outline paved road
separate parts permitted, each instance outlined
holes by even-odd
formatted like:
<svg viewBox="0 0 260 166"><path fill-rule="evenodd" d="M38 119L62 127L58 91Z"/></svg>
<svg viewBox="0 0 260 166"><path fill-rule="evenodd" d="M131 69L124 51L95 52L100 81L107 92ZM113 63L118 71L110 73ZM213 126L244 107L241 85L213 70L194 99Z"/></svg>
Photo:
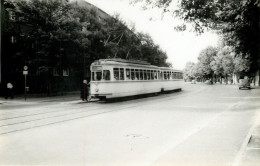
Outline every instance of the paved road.
<svg viewBox="0 0 260 166"><path fill-rule="evenodd" d="M260 89L240 90L235 86L227 85L213 85L215 86L197 84L193 85L185 84L182 92L166 94L133 100L106 103L100 102L83 103L78 100L66 100L62 102L58 100L36 101L24 103L20 102L7 102L0 105L0 164L11 165L18 164L26 165L33 164L40 165L44 164L57 165L84 165L99 166L103 165L110 166L137 166L197 165L211 165L222 166L231 165L235 166L243 164L245 159L243 152L247 146L249 136L259 114L260 102ZM259 165L260 161L250 160L250 157L246 157L246 164ZM259 155L260 153L253 153L253 155Z"/></svg>

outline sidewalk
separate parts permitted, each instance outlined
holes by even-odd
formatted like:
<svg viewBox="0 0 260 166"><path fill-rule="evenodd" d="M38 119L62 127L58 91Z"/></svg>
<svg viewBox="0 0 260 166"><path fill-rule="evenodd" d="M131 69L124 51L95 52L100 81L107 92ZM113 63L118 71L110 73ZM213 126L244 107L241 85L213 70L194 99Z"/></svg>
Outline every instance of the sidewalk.
<svg viewBox="0 0 260 166"><path fill-rule="evenodd" d="M256 120L256 123L253 128L252 132L250 136L250 138L246 147L244 150L241 162L240 162L239 166L260 166L260 113L258 113L258 116Z"/></svg>
<svg viewBox="0 0 260 166"><path fill-rule="evenodd" d="M76 92L70 92L62 95L56 96L47 96L40 94L27 94L26 101L24 95L18 95L14 96L14 99L9 99L11 98L5 99L4 97L0 97L0 104L30 104L42 102L77 102L81 101L80 96L80 92L78 91L74 91Z"/></svg>

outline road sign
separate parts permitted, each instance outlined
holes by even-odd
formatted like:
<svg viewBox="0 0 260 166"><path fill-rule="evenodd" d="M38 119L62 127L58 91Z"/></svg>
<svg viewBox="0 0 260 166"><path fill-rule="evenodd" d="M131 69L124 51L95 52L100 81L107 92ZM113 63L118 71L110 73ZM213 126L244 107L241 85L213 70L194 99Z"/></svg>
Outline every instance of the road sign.
<svg viewBox="0 0 260 166"><path fill-rule="evenodd" d="M28 75L28 71L23 71L23 75Z"/></svg>
<svg viewBox="0 0 260 166"><path fill-rule="evenodd" d="M28 70L28 66L24 66L24 70Z"/></svg>

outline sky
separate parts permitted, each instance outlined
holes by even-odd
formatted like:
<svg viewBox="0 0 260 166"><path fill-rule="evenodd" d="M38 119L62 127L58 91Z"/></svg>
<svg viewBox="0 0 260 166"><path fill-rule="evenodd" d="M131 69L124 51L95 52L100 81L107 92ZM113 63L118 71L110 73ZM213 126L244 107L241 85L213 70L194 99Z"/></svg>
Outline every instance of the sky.
<svg viewBox="0 0 260 166"><path fill-rule="evenodd" d="M85 0L88 2L96 6L104 11L110 15L120 14L120 16L128 25L135 24L136 31L150 34L156 44L158 44L162 50L166 52L168 57L167 62L173 63L173 68L182 69L184 68L186 63L190 61L193 62L197 62L197 58L201 50L209 46L216 46L218 42L218 38L217 34L207 32L201 35L197 35L193 32L189 31L182 32L178 32L174 31L174 26L182 22L169 14L162 16L161 12L156 9L144 10L138 5L133 6L128 3L128 0Z"/></svg>

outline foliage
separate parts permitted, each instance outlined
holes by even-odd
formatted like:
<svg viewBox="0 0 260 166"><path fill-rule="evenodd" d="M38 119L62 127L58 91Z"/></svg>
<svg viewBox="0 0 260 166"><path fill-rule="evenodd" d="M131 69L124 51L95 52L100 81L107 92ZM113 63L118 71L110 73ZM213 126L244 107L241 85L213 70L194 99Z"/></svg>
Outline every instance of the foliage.
<svg viewBox="0 0 260 166"><path fill-rule="evenodd" d="M184 78L189 79L194 79L201 78L208 79L214 76L222 77L226 77L231 75L234 73L241 73L248 72L249 70L250 62L249 60L244 58L243 59L241 55L236 55L232 47L226 46L225 46L217 50L216 48L212 47L208 47L201 52L197 63L188 62L184 70Z"/></svg>
<svg viewBox="0 0 260 166"><path fill-rule="evenodd" d="M10 48L5 46L5 55L11 55L5 57L5 62L8 62L8 66L6 65L4 71L8 71L7 75L14 75L21 70L25 63L29 66L30 72L30 76L38 77L43 79L33 79L39 82L33 84L35 85L39 83L46 89L47 85L51 81L59 87L62 87L64 82L63 69L70 69L72 78L70 79L78 79L74 82L80 83L81 78L86 77L86 69L89 69L90 65L94 60L114 57L126 59L134 59L145 60L154 65L163 66L167 66L172 65L166 62L167 57L165 52L160 49L154 42L150 36L146 34L134 32L134 26L131 32L125 22L120 19L119 16L111 17L100 17L100 11L95 8L88 8L86 3L83 1L83 5L77 1L71 2L68 0L22 0L18 1L8 0L4 0L5 7L10 8L15 11L17 19L15 22L10 22L5 30L2 34L7 37L4 39L7 44L11 34L18 36L15 44L9 42ZM53 77L53 69L57 69L59 77ZM21 37L20 33L25 33ZM32 86L30 89L33 90Z"/></svg>
<svg viewBox="0 0 260 166"><path fill-rule="evenodd" d="M195 66L196 64L192 62L187 62L186 64L183 72L184 74L183 73L184 80L191 80L195 78Z"/></svg>
<svg viewBox="0 0 260 166"><path fill-rule="evenodd" d="M211 77L213 73L213 69L212 71L210 64L213 61L214 57L215 55L216 57L217 52L216 48L210 46L201 51L198 58L199 62L198 61L199 70L199 74L203 77Z"/></svg>
<svg viewBox="0 0 260 166"><path fill-rule="evenodd" d="M166 63L167 55L154 42L151 37L147 34L140 33L136 34L133 31L129 30L125 22L120 19L118 15L101 21L95 9L87 10L86 8L79 6L77 2L71 3L66 0L51 0L47 1L43 0L19 1L15 2L8 0L8 2L13 4L18 15L22 17L22 23L30 25L31 29L30 33L22 40L31 42L35 41L34 51L37 56L37 62L43 61L42 65L49 60L54 67L61 64L69 64L71 57L81 58L83 55L87 57L89 64L96 59L118 57L122 58L146 60L155 65L164 66L169 65ZM61 58L64 62L60 60Z"/></svg>
<svg viewBox="0 0 260 166"><path fill-rule="evenodd" d="M260 2L259 0L192 0L180 0L179 9L173 11L175 15L180 18L189 23L192 23L195 31L199 33L203 33L205 29L212 29L217 31L223 34L225 41L226 45L234 47L236 54L241 54L245 61L249 60L252 62L250 67L252 71L256 70L260 65L260 56L259 52L260 36L259 30L260 30L259 24L260 20L259 14ZM163 8L165 12L170 11L171 7L172 0L155 0L157 1L146 0L145 3L154 7ZM140 2L140 0L132 0L132 3ZM178 28L184 30L187 28Z"/></svg>
<svg viewBox="0 0 260 166"><path fill-rule="evenodd" d="M250 63L251 63L249 59L242 58L242 55L239 55L235 57L234 62L234 73L248 72L250 68L249 69Z"/></svg>

